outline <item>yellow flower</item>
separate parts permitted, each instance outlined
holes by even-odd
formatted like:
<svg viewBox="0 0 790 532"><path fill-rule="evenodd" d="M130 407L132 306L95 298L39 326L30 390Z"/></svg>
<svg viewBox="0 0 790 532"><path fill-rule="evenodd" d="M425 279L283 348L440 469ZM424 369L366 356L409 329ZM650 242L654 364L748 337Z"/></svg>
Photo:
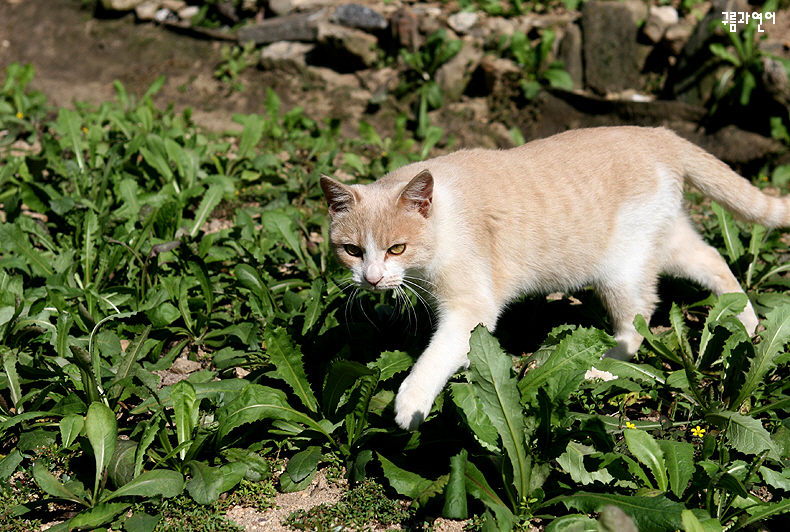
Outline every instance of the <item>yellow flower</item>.
<svg viewBox="0 0 790 532"><path fill-rule="evenodd" d="M702 428L698 425L695 428L691 429L692 435L698 437L702 437L706 431L706 429Z"/></svg>
<svg viewBox="0 0 790 532"><path fill-rule="evenodd" d="M83 132L87 134L89 130L88 129L87 127L83 127L82 130Z"/></svg>
<svg viewBox="0 0 790 532"><path fill-rule="evenodd" d="M635 424L629 421L627 422L626 423L626 427L630 429L634 429L636 428Z"/></svg>
<svg viewBox="0 0 790 532"><path fill-rule="evenodd" d="M24 115L21 111L16 113L16 118L19 119L23 119L24 117Z"/></svg>

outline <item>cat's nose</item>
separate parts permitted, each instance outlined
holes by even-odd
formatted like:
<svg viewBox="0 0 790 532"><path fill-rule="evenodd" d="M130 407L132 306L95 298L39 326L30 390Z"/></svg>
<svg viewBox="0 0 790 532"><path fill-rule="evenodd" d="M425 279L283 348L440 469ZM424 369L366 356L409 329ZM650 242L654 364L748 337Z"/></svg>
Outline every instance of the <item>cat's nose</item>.
<svg viewBox="0 0 790 532"><path fill-rule="evenodd" d="M384 275L378 274L366 274L365 278L368 283L375 287L382 279Z"/></svg>

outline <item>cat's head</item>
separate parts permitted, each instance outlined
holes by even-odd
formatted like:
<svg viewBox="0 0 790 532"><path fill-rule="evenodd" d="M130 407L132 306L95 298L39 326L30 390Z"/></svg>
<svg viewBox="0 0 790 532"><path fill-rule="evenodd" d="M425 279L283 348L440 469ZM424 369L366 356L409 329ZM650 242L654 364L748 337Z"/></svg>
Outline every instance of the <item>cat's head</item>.
<svg viewBox="0 0 790 532"><path fill-rule="evenodd" d="M321 186L329 206L329 212L332 220L330 228L331 244L338 259L343 265L351 270L354 284L376 292L399 287L409 275L414 275L428 264L433 256L434 236L429 223L433 197L433 178L429 170L423 170L405 185L396 185L390 180L382 180L369 185L346 185L327 176L321 176Z"/></svg>

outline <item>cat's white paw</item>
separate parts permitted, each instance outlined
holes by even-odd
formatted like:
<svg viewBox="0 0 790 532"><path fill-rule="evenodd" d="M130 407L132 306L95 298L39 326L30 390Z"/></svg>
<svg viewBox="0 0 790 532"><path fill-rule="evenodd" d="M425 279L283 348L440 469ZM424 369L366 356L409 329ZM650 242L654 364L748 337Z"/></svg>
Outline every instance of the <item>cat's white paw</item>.
<svg viewBox="0 0 790 532"><path fill-rule="evenodd" d="M753 336L759 323L759 321L750 302L748 302L743 312L742 312L736 317L742 322L750 336Z"/></svg>
<svg viewBox="0 0 790 532"><path fill-rule="evenodd" d="M407 377L401 385L395 400L395 421L402 428L409 431L415 430L425 419L428 415L433 405L435 398L435 394L425 390L415 378L413 374Z"/></svg>

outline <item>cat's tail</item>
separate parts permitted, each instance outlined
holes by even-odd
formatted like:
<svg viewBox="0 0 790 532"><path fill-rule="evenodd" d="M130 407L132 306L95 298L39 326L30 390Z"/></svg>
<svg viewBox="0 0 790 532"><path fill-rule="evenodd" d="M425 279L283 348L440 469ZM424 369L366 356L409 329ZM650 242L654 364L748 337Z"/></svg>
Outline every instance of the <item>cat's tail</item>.
<svg viewBox="0 0 790 532"><path fill-rule="evenodd" d="M780 198L767 195L735 172L726 164L702 149L690 143L683 141L678 153L683 169L685 181L700 190L703 194L720 204L737 218L743 221L762 224L769 228L790 227L790 196Z"/></svg>

